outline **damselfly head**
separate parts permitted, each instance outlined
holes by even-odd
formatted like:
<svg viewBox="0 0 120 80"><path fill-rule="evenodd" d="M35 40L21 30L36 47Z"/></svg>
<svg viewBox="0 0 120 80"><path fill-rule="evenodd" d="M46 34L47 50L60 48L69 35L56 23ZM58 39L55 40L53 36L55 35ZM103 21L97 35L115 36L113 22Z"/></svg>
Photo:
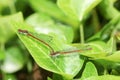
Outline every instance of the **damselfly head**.
<svg viewBox="0 0 120 80"><path fill-rule="evenodd" d="M18 29L18 32L21 34L27 35L29 32L26 30Z"/></svg>

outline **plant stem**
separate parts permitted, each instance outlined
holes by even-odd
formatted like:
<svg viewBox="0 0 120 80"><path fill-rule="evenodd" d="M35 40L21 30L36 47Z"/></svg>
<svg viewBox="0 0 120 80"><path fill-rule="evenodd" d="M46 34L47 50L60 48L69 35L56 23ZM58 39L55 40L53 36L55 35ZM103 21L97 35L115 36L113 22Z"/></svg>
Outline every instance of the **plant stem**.
<svg viewBox="0 0 120 80"><path fill-rule="evenodd" d="M80 24L80 36L81 44L84 44L84 29L82 24Z"/></svg>
<svg viewBox="0 0 120 80"><path fill-rule="evenodd" d="M107 68L104 68L104 75L107 75L108 73L108 72Z"/></svg>

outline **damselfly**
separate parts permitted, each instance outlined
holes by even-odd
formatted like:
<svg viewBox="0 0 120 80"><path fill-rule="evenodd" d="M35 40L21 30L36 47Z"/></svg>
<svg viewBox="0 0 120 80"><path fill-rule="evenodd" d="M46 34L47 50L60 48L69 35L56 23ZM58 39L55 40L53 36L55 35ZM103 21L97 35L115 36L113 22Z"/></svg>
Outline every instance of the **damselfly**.
<svg viewBox="0 0 120 80"><path fill-rule="evenodd" d="M52 55L63 54L67 54L71 53L82 52L87 50L91 50L91 48L81 49L76 50L62 51L55 51L48 43L41 39L35 36L30 32L26 30L18 29L18 32L21 34L23 34L27 36L35 39L42 43L46 46L50 48L51 52L50 51L50 55L54 56Z"/></svg>

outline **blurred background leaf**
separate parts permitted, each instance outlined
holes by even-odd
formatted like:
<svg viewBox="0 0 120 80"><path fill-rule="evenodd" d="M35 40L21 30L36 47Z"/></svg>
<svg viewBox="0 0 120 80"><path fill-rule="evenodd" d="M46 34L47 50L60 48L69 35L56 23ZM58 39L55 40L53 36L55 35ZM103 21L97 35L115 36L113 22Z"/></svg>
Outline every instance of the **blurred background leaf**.
<svg viewBox="0 0 120 80"><path fill-rule="evenodd" d="M6 73L13 73L23 68L24 65L26 60L25 61L26 56L22 53L21 53L19 49L15 47L10 47L12 48L7 49L5 53L6 57L5 57L4 61L1 66L1 70L5 72Z"/></svg>
<svg viewBox="0 0 120 80"><path fill-rule="evenodd" d="M45 80L49 79L58 80L73 80L76 78L80 78L81 75L86 80L94 80L98 79L103 80L109 79L114 79L119 80L119 77L113 75L120 75L120 63L119 56L120 50L119 52L120 46L120 28L119 30L120 17L119 13L120 9L120 1L118 0L61 0L0 0L0 69L0 80L6 80L10 79L15 80L36 80L36 78L40 80ZM41 39L49 44L54 50L54 52L59 51L64 51L77 50L73 53L69 54L61 54L53 56L50 56L51 53L49 48L35 39L18 33L18 29L28 30L33 35ZM83 40L84 44L78 43ZM81 50L81 53L76 51ZM36 69L35 64L38 65ZM13 67L7 67L11 65Z"/></svg>
<svg viewBox="0 0 120 80"><path fill-rule="evenodd" d="M84 18L84 16L88 15L88 14L95 6L101 2L101 0L88 0L90 1L86 0L82 1L84 0L58 0L58 6L70 17L76 20L76 19L80 21L82 21Z"/></svg>
<svg viewBox="0 0 120 80"><path fill-rule="evenodd" d="M58 37L59 35L59 38L65 42L70 43L73 41L73 31L71 27L67 25L62 24L58 22L55 22L49 15L42 13L38 13L34 14L28 17L26 20L27 23L32 26L37 33L45 33L43 34L55 33Z"/></svg>

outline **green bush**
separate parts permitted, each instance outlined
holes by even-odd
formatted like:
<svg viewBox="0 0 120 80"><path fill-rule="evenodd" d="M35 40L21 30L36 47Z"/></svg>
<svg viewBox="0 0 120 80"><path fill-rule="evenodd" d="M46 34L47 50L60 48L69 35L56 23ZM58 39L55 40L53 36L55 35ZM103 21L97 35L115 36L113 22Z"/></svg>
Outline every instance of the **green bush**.
<svg viewBox="0 0 120 80"><path fill-rule="evenodd" d="M119 80L120 70L119 72L120 64L120 53L119 49L120 45L119 46L120 34L120 16L119 12L120 8L120 0L11 0L13 1L5 0L1 0L0 3L0 80L58 80L114 80Z"/></svg>

